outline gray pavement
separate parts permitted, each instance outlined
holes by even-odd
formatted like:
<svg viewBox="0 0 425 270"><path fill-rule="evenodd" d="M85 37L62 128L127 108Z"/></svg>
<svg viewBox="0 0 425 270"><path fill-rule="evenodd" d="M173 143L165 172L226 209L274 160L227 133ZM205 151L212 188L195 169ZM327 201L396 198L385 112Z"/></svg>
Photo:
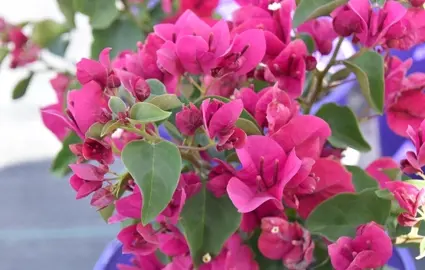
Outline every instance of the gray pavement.
<svg viewBox="0 0 425 270"><path fill-rule="evenodd" d="M50 160L44 160L37 162L25 163L0 169L0 270L88 270L92 269L103 249L114 237L119 228L116 226L106 225L94 209L90 207L88 200L76 201L74 192L69 185L67 179L59 179L49 173Z"/></svg>

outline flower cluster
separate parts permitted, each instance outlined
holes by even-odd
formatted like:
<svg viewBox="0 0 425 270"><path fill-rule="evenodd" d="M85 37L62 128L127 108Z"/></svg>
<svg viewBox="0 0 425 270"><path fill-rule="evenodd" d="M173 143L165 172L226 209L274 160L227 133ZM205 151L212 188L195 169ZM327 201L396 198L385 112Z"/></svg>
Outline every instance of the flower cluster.
<svg viewBox="0 0 425 270"><path fill-rule="evenodd" d="M396 226L414 227L424 219L422 207L425 203L425 191L408 182L391 180L386 170L398 170L399 165L389 159L375 161L364 173L360 168L347 167L341 162L345 148L368 143L354 134L347 134L345 129L358 130L356 119L348 107L333 105L336 110L343 110L347 123L335 118L341 111L309 113L316 101L335 86L327 81L331 66L345 64L347 71L362 75L360 59L364 53L376 55L391 48L406 49L424 41L421 2L416 0L409 9L395 1L387 1L383 7L376 9L366 0L352 0L336 9L328 16L306 19L297 25L291 15L303 6L292 0L239 0L240 8L234 12L232 21L205 19L218 3L196 5L195 1L181 1L183 11L176 21L157 24L144 42L137 43L137 51L126 50L111 58L111 48L104 49L97 60L83 58L77 65L76 77L82 88L65 93L72 79L63 73L50 81L57 94L58 102L42 109L43 122L60 140L67 141L76 162L69 165L72 172L70 182L78 200L91 195L91 203L109 223L121 222L125 225L117 237L123 244L123 252L134 254L133 266L121 265L120 269L185 270L233 269L242 270L267 269L267 262L293 270L309 269L329 262L337 270L378 268L386 264L392 253L392 235L387 225L395 220ZM404 62L388 54L381 66L382 95L390 126L398 133L410 137L416 147L401 163L402 172L423 175L425 114L419 107L423 89L422 74L405 75L411 61ZM342 40L349 37L363 48L350 59L336 59ZM333 54L325 70L316 69L316 56ZM126 170L119 172L110 165L121 159ZM380 211L366 211L370 203L376 204ZM309 48L304 36L309 36L315 49ZM391 207L392 202L399 206L395 213ZM334 48L333 41L339 36L338 45ZM377 99L374 93L366 99ZM169 258L163 260L158 253Z"/></svg>
<svg viewBox="0 0 425 270"><path fill-rule="evenodd" d="M11 55L10 68L15 68L20 67L32 62L37 61L40 50L40 48L29 40L29 39L23 32L21 26L11 24L7 22L2 18L0 18L0 46L4 46L7 44L11 44L11 48L10 55Z"/></svg>

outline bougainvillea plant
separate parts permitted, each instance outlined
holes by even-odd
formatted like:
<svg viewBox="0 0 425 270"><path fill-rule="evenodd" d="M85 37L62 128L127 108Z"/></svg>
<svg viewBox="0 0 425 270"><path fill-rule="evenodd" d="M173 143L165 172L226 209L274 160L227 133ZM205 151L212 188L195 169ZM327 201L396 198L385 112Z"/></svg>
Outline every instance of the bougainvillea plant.
<svg viewBox="0 0 425 270"><path fill-rule="evenodd" d="M389 260L395 245L416 243L420 248L419 258L425 256L425 176L422 168L425 164L425 75L421 73L406 74L411 64L410 60L403 62L391 54L391 50L406 50L425 41L425 11L421 0L411 2L354 0L345 1L303 0L297 3L293 0L239 0L240 8L233 13L231 22L212 15L218 1L181 1L180 6L164 0L158 6L168 15L153 24L147 18L156 11L137 1L123 1L120 10L114 5L102 13L93 6L61 6L71 20L76 10L90 16L95 40L91 50L100 56L78 61L75 75L60 73L51 82L58 95L58 103L42 109L44 123L65 145L55 162L57 168L69 167L73 173L69 180L79 199L90 196L91 203L108 223L123 223L117 238L123 243L123 252L134 254L133 265L119 265L122 270L259 269L382 269ZM399 164L390 158L380 158L364 170L356 166L344 166L341 161L345 149L352 148L365 152L372 148L361 133L357 123L387 113L388 124L394 132L411 140L415 147ZM347 105L328 102L314 110L315 104L353 78L357 80L369 109L367 115L357 116ZM13 43L12 68L35 60L39 45L30 41L15 27L4 24L2 28L7 40ZM341 60L338 53L344 40L352 41L358 52ZM132 45L121 45L122 40L134 39L132 29L137 29L141 41ZM316 64L320 55L329 55L330 59L323 68ZM73 80L82 86L68 91ZM103 31L110 32L103 39L96 36ZM99 44L111 45L100 51ZM331 75L330 69L340 69ZM124 166L110 166L122 162Z"/></svg>

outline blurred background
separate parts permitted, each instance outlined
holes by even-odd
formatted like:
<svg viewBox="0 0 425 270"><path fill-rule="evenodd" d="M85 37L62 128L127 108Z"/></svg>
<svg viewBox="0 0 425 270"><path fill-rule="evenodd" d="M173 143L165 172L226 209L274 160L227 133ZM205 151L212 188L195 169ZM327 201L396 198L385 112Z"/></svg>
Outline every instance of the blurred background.
<svg viewBox="0 0 425 270"><path fill-rule="evenodd" d="M61 148L61 144L53 134L41 123L39 108L55 102L55 94L48 82L55 73L46 73L38 75L33 79L25 96L18 101L12 101L11 96L12 90L17 82L28 73L20 69L10 71L5 60L0 70L0 189L2 194L0 198L0 270L57 269L61 270L92 269L103 250L119 230L119 226L106 225L95 210L91 208L87 200L75 201L75 193L69 186L67 178L58 178L49 172L52 159ZM0 16L12 23L18 23L28 20L39 20L49 18L59 21L65 21L54 0L0 0ZM72 63L83 57L88 57L91 39L90 28L86 17L80 15L76 17L77 28L73 34L78 44L70 44L66 56Z"/></svg>

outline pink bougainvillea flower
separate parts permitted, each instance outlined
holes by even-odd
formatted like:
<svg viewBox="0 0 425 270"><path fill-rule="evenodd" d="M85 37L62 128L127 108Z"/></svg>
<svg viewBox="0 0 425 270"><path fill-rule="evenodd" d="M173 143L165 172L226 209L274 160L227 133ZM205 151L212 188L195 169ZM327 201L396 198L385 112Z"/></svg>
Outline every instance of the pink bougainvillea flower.
<svg viewBox="0 0 425 270"><path fill-rule="evenodd" d="M412 65L412 59L409 59L403 62L397 57L395 56L385 57L385 103L387 107L394 103L400 94L400 93L403 88L403 81L405 78L407 71Z"/></svg>
<svg viewBox="0 0 425 270"><path fill-rule="evenodd" d="M192 172L182 173L179 182L179 186L177 187L184 189L187 196L187 198L189 198L196 194L201 190L202 184L200 178L196 173Z"/></svg>
<svg viewBox="0 0 425 270"><path fill-rule="evenodd" d="M202 114L201 110L197 108L194 104L191 103L187 106L183 106L182 110L176 114L176 125L179 130L183 135L190 136L194 135L197 129L202 126L203 122Z"/></svg>
<svg viewBox="0 0 425 270"><path fill-rule="evenodd" d="M203 123L207 132L207 135L212 139L217 137L218 141L218 146L224 145L231 137L235 132L235 124L241 113L243 109L243 104L241 100L235 100L228 103L224 103L220 101L213 99L207 99L202 102L201 107L203 118Z"/></svg>
<svg viewBox="0 0 425 270"><path fill-rule="evenodd" d="M17 47L12 50L10 54L11 55L10 68L14 69L15 68L27 65L28 64L37 61L38 58L41 50L37 45L30 43L23 47Z"/></svg>
<svg viewBox="0 0 425 270"><path fill-rule="evenodd" d="M128 72L123 70L117 70L116 73L119 78L126 89L135 97L137 101L142 102L144 101L150 96L151 92L149 84L141 77L133 73Z"/></svg>
<svg viewBox="0 0 425 270"><path fill-rule="evenodd" d="M420 190L414 186L408 183L400 181L392 181L386 183L386 187L394 196L398 203L400 207L406 211L400 214L398 218L399 223L403 226L413 226L421 219L416 218L417 212L419 207L425 204L425 189Z"/></svg>
<svg viewBox="0 0 425 270"><path fill-rule="evenodd" d="M356 235L354 239L344 236L339 238L338 241L332 244L328 247L330 257L332 265L336 270L361 269L372 269L384 266L390 258L392 254L392 245L390 237L386 233L380 226L373 222L360 226L357 229Z"/></svg>
<svg viewBox="0 0 425 270"><path fill-rule="evenodd" d="M97 122L105 123L111 119L107 116L108 110L107 99L98 83L91 81L86 84L79 90L73 90L68 93L68 107L70 114L71 118L80 132L84 135L91 125Z"/></svg>
<svg viewBox="0 0 425 270"><path fill-rule="evenodd" d="M407 50L414 46L416 43L417 38L414 23L409 15L409 11L407 11L406 15L399 21L391 26L388 30L385 36L385 42L384 47L392 48L396 49Z"/></svg>
<svg viewBox="0 0 425 270"><path fill-rule="evenodd" d="M181 76L184 72L184 70L180 61L176 53L176 45L172 42L167 40L157 52L158 63L158 67L162 70L165 71L174 76Z"/></svg>
<svg viewBox="0 0 425 270"><path fill-rule="evenodd" d="M140 223L124 227L117 236L117 238L123 245L123 253L129 253L141 255L148 255L154 253L158 246L158 238L151 224L144 226Z"/></svg>
<svg viewBox="0 0 425 270"><path fill-rule="evenodd" d="M293 150L288 156L284 151L275 141L268 137L260 136L249 136L244 147L236 150L237 155L243 167L236 177L231 178L227 187L227 193L239 212L246 213L253 211L267 201L274 200L280 204L282 200L282 194L285 186L289 181L297 172L301 166L301 162Z"/></svg>
<svg viewBox="0 0 425 270"><path fill-rule="evenodd" d="M112 194L110 186L109 186L105 188L101 188L95 191L91 199L90 204L92 206L96 207L97 210L100 210L112 204L115 200L115 196Z"/></svg>
<svg viewBox="0 0 425 270"><path fill-rule="evenodd" d="M407 137L406 131L409 125L416 129L419 127L422 121L425 117L425 110L423 110L423 105L425 101L425 94L421 91L415 90L407 91L401 92L396 102L391 105L387 110L387 122L392 131L401 136Z"/></svg>
<svg viewBox="0 0 425 270"><path fill-rule="evenodd" d="M235 91L234 95L236 99L241 99L243 103L245 109L253 116L255 115L256 104L257 104L259 97L255 91L251 88L246 87L239 90L235 90Z"/></svg>
<svg viewBox="0 0 425 270"><path fill-rule="evenodd" d="M196 14L201 17L210 17L213 12L218 5L219 4L219 0L204 1L202 0L183 0L181 1L180 2L180 9L181 11L190 10L194 12Z"/></svg>
<svg viewBox="0 0 425 270"><path fill-rule="evenodd" d="M276 27L271 13L259 7L251 5L247 5L249 6L244 6L239 9L235 10L232 15L233 28L232 29L232 35L239 34L247 30L252 29L261 29L275 33Z"/></svg>
<svg viewBox="0 0 425 270"><path fill-rule="evenodd" d="M168 256L177 256L186 254L190 250L183 235L176 226L168 225L164 228L166 230L162 233L158 234L159 250Z"/></svg>
<svg viewBox="0 0 425 270"><path fill-rule="evenodd" d="M216 197L220 197L226 194L226 190L228 183L232 177L236 175L236 170L230 165L221 160L217 159L213 159L213 161L218 163L218 165L212 168L208 176L209 181L208 181L206 186L209 191L213 193Z"/></svg>
<svg viewBox="0 0 425 270"><path fill-rule="evenodd" d="M399 3L395 1L386 1L382 9L373 10L369 0L350 0L347 5L345 5L334 10L331 15L334 18L333 23L335 31L342 36L348 36L355 33L355 40L368 47L373 47L382 43L385 42L384 38L389 28L401 20L406 13L406 9Z"/></svg>
<svg viewBox="0 0 425 270"><path fill-rule="evenodd" d="M175 256L170 263L165 266L162 270L191 270L193 269L192 260L190 256L189 255L186 255L182 256Z"/></svg>
<svg viewBox="0 0 425 270"><path fill-rule="evenodd" d="M90 160L95 160L101 163L111 164L114 160L111 146L105 142L95 139L90 138L86 138L84 141L82 148L82 155L85 159Z"/></svg>
<svg viewBox="0 0 425 270"><path fill-rule="evenodd" d="M313 193L304 195L300 194L298 196L299 204L298 213L303 218L307 218L313 209L322 202L333 196L343 192L355 192L354 187L352 183L351 174L338 162L334 160L319 158L314 164L311 171L313 177L317 179L316 183L317 183Z"/></svg>
<svg viewBox="0 0 425 270"><path fill-rule="evenodd" d="M373 178L377 180L380 186L380 187L385 188L386 184L386 182L392 181L392 180L386 173L385 175L385 170L398 169L399 169L399 164L396 162L390 157L383 157L374 161L366 167L366 172L372 176Z"/></svg>
<svg viewBox="0 0 425 270"><path fill-rule="evenodd" d="M54 78L50 80L50 83L53 89L54 89L57 96L58 103L63 104L64 104L65 95L68 88L71 82L71 79L67 75L60 73L58 73Z"/></svg>
<svg viewBox="0 0 425 270"><path fill-rule="evenodd" d="M284 0L282 1L273 1L279 3L280 3L281 7L276 11L273 13L275 20L276 30L276 34L285 45L289 44L291 40L292 22L292 12L295 10L296 6L296 1L292 0Z"/></svg>
<svg viewBox="0 0 425 270"><path fill-rule="evenodd" d="M299 32L303 32L307 33L311 35L315 43L316 47L321 54L325 55L329 54L332 50L332 42L338 35L334 30L332 24L332 20L327 17L321 17L316 19L308 21L301 25L297 28Z"/></svg>
<svg viewBox="0 0 425 270"><path fill-rule="evenodd" d="M294 148L295 148L297 156L301 158L309 157L315 159L317 159L320 155L327 138L332 134L329 125L323 120L315 116L305 115L302 115L295 117L271 136L286 152ZM304 127L310 127L307 129Z"/></svg>
<svg viewBox="0 0 425 270"><path fill-rule="evenodd" d="M401 160L401 164L402 170L406 173L423 173L422 168L425 164L425 120L423 120L420 125L416 130L409 126L406 132L415 147L415 151L408 151L406 154L406 159Z"/></svg>
<svg viewBox="0 0 425 270"><path fill-rule="evenodd" d="M104 176L107 171L107 169L89 164L73 164L69 165L72 170L74 174L70 179L70 184L73 189L77 192L76 199L80 199L85 197L94 192L102 187L102 181L104 180Z"/></svg>
<svg viewBox="0 0 425 270"><path fill-rule="evenodd" d="M106 48L102 50L99 56L99 62L94 60L90 59L83 58L80 62L77 63L77 72L76 74L77 78L81 84L85 84L91 81L97 82L102 88L106 87L111 88L115 88L120 86L120 81L114 72L112 68L110 59L109 55L112 48Z"/></svg>
<svg viewBox="0 0 425 270"><path fill-rule="evenodd" d="M117 267L120 270L161 270L165 267L164 266L159 260L156 255L156 254L153 253L148 255L143 256L139 255L134 256L131 262L132 263L131 267L130 265L118 264Z"/></svg>
<svg viewBox="0 0 425 270"><path fill-rule="evenodd" d="M235 89L239 88L244 81L246 80L247 76L245 75L236 75L233 73L229 73L217 79L211 76L204 76L203 80L204 84L207 89L207 95L211 96L212 95L221 96L229 98L235 91Z"/></svg>
<svg viewBox="0 0 425 270"><path fill-rule="evenodd" d="M312 241L310 233L299 225L298 223L291 223L281 218L270 217L266 218L263 218L261 224L261 234L258 243L258 247L261 253L266 257L273 260L282 259L283 265L289 269L306 269L312 263L313 259L314 242Z"/></svg>
<svg viewBox="0 0 425 270"><path fill-rule="evenodd" d="M255 117L258 124L262 127L268 127L270 135L275 133L283 126L287 124L292 118L298 114L299 108L297 103L292 100L286 92L276 86L266 88L262 90L259 94L260 98L256 104L255 111Z"/></svg>
<svg viewBox="0 0 425 270"><path fill-rule="evenodd" d="M139 188L135 186L132 194L121 198L115 201L115 206L116 214L115 214L109 218L108 223L112 224L113 223L119 222L129 218L134 219L141 219L141 212L143 200L142 199L142 195Z"/></svg>
<svg viewBox="0 0 425 270"><path fill-rule="evenodd" d="M8 37L10 41L14 44L15 48L22 48L27 42L28 41L28 37L23 33L21 28L17 27L12 27L9 31L8 33Z"/></svg>
<svg viewBox="0 0 425 270"><path fill-rule="evenodd" d="M246 141L247 136L245 132L241 129L237 127L236 126L233 130L232 134L227 139L224 143L221 143L215 148L219 151L230 150L235 148L237 149L243 147Z"/></svg>
<svg viewBox="0 0 425 270"><path fill-rule="evenodd" d="M70 127L69 121L67 121L66 117L63 112L63 107L60 103L54 104L41 108L41 115L43 123L61 142L66 138L69 133Z"/></svg>
<svg viewBox="0 0 425 270"><path fill-rule="evenodd" d="M181 188L180 189L178 188L174 193L172 198L171 200L167 206L160 214L157 219L158 222L167 222L174 225L177 224L179 217L180 214L186 201L186 197L187 197L185 190Z"/></svg>
<svg viewBox="0 0 425 270"><path fill-rule="evenodd" d="M307 48L305 44L302 40L297 39L289 43L283 51L274 59L269 62L268 65L270 71L269 78L278 82L280 88L285 89L292 98L300 97L304 85L306 68L305 58L307 55Z"/></svg>
<svg viewBox="0 0 425 270"><path fill-rule="evenodd" d="M235 36L230 46L224 54L217 59L217 67L212 70L212 75L215 77L221 77L228 73L235 73L235 75L245 75L256 67L264 57L266 49L266 44L263 30L255 29L251 29Z"/></svg>

